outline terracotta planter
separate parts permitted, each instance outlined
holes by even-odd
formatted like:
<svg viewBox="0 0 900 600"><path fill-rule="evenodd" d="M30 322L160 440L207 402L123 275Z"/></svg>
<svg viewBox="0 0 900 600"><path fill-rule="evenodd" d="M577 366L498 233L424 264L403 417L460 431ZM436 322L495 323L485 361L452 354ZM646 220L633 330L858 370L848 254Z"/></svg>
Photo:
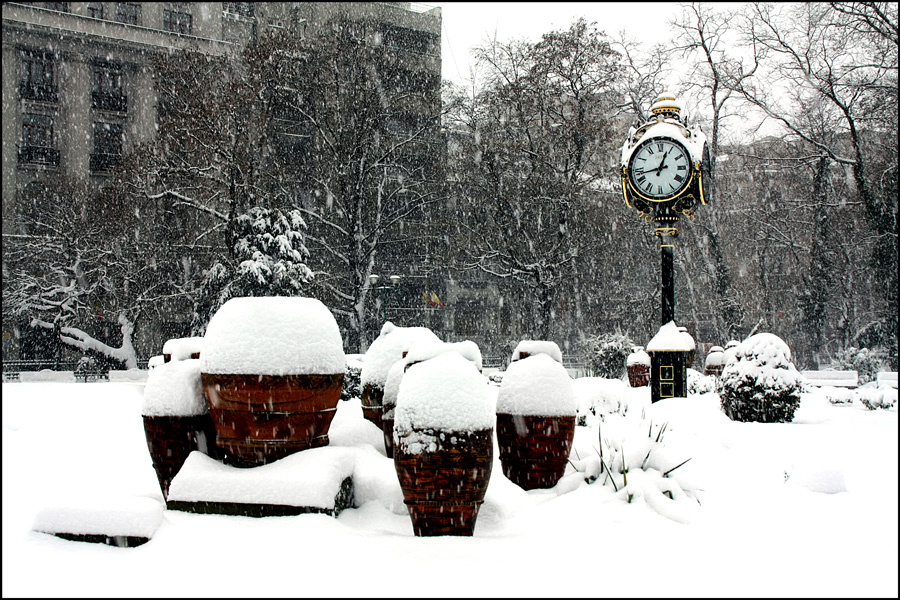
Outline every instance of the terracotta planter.
<svg viewBox="0 0 900 600"><path fill-rule="evenodd" d="M706 365L704 375L708 376L713 375L717 377L721 377L721 374L724 368L723 363L718 365Z"/></svg>
<svg viewBox="0 0 900 600"><path fill-rule="evenodd" d="M366 384L363 388L361 399L363 414L364 418L373 423L380 428L382 428L383 408L382 404L384 391L382 388Z"/></svg>
<svg viewBox="0 0 900 600"><path fill-rule="evenodd" d="M649 385L650 377L650 366L645 364L637 363L626 366L626 368L630 387L635 388Z"/></svg>
<svg viewBox="0 0 900 600"><path fill-rule="evenodd" d="M526 490L552 488L564 474L573 442L576 420L575 416L532 416L497 413L497 434L500 459L504 475L511 481Z"/></svg>
<svg viewBox="0 0 900 600"><path fill-rule="evenodd" d="M143 416L145 435L153 466L157 476L164 499L168 499L169 486L191 452L199 451L213 458L220 459L220 453L216 446L216 430L209 414L189 416Z"/></svg>
<svg viewBox="0 0 900 600"><path fill-rule="evenodd" d="M288 375L282 376L217 374L201 373L202 383L210 414L217 431L217 446L226 453L226 462L238 466L256 466L269 463L301 450L328 445L328 433L340 396L344 374L322 375Z"/></svg>
<svg viewBox="0 0 900 600"><path fill-rule="evenodd" d="M392 418L382 418L382 427L385 449L387 458L394 458L394 448L393 439L394 419Z"/></svg>
<svg viewBox="0 0 900 600"><path fill-rule="evenodd" d="M164 353L163 355L164 363L166 363L170 362L172 358L172 354L170 353ZM200 352L195 352L190 354L190 359L199 359L200 357Z"/></svg>
<svg viewBox="0 0 900 600"><path fill-rule="evenodd" d="M438 449L415 454L408 453L402 444L394 448L394 460L397 473L416 536L438 536L443 535L472 536L479 508L484 499L490 477L493 460L493 429L487 429L470 433L442 432L435 435Z"/></svg>

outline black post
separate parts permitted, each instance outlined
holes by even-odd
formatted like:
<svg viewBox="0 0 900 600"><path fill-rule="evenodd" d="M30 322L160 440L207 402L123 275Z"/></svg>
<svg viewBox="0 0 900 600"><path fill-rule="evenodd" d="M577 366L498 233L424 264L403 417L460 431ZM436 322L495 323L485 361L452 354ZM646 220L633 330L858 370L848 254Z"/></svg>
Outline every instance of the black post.
<svg viewBox="0 0 900 600"><path fill-rule="evenodd" d="M668 243L662 243L660 248L661 256L661 266L662 284L661 315L662 325L674 320L675 314L674 283L674 244Z"/></svg>

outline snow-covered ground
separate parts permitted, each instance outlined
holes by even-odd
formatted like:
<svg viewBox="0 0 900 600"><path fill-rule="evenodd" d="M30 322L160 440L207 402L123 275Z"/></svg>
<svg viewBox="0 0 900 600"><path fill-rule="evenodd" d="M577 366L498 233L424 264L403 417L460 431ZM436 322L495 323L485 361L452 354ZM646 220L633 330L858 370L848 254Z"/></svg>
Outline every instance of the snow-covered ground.
<svg viewBox="0 0 900 600"><path fill-rule="evenodd" d="M647 434L621 434L630 428L665 426L665 460L692 459L675 472L700 503L689 497L661 502L651 480L632 470L629 490L638 492L630 503L601 478L589 485L573 467L553 490L523 491L503 477L497 453L486 500L479 514L473 537L415 538L391 461L384 456L381 431L363 418L358 399L340 403L330 434L332 445L362 447L353 475L363 502L334 518L323 515L253 518L165 511L151 541L134 549L67 541L31 530L46 506L81 505L86 498L134 500L141 497L163 502L145 441L141 415L143 382L61 383L3 383L3 554L2 596L393 596L898 596L898 408L868 411L859 404L833 405L820 393L806 393L791 424L736 423L721 414L718 396L710 393L649 404L649 389L627 389L628 412L577 428L572 461L588 470L597 464L598 432L630 445Z"/></svg>

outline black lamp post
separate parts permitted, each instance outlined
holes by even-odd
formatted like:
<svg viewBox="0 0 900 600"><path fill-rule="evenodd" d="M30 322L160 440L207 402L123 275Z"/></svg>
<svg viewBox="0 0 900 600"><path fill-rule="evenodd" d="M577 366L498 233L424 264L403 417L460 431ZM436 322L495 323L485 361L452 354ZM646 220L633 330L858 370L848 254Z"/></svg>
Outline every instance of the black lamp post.
<svg viewBox="0 0 900 600"><path fill-rule="evenodd" d="M393 295L397 291L401 277L398 275L390 275L391 285L376 287L378 281L380 276L372 273L369 277L369 282L373 290L377 290L380 292L380 296L382 308L382 317L383 322L386 322L386 302L385 295L389 289Z"/></svg>

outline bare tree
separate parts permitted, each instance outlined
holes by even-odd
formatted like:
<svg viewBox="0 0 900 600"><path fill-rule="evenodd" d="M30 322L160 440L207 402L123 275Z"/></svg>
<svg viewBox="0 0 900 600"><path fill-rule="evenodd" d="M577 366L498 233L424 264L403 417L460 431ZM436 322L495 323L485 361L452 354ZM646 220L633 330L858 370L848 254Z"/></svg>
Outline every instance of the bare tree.
<svg viewBox="0 0 900 600"><path fill-rule="evenodd" d="M896 364L897 342L897 144L896 140L897 72L896 3L862 3L847 5L810 4L781 6L754 4L743 28L746 44L753 49L758 60L766 59L766 69L755 78L738 83L735 87L747 101L760 109L791 135L801 139L837 165L844 165L850 169L856 190L865 208L866 219L878 242L874 249L871 262L876 281L882 282L882 339L889 348L892 363ZM811 110L828 111L836 134L824 138L808 117Z"/></svg>
<svg viewBox="0 0 900 600"><path fill-rule="evenodd" d="M572 24L568 30L549 32L536 44L494 41L474 52L484 69L484 83L458 120L461 143L468 144L458 167L470 174L458 184L457 216L464 231L467 267L516 284L518 298L533 298L533 304L521 303L527 334L548 338L563 291L578 314L587 282L580 281L577 262L588 259L605 240L589 234L588 225L598 222L590 196L610 173L606 161L617 138L613 133L613 92L617 86L618 56L603 33L581 19Z"/></svg>

